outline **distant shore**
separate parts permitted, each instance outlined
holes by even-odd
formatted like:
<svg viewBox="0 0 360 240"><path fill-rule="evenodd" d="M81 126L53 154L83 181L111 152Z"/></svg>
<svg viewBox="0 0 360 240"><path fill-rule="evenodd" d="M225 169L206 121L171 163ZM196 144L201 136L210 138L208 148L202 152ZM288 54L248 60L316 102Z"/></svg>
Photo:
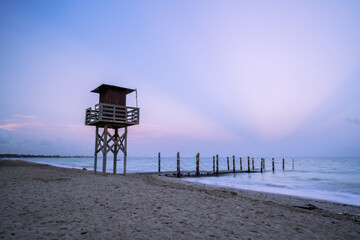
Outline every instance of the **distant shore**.
<svg viewBox="0 0 360 240"><path fill-rule="evenodd" d="M40 155L22 154L0 154L0 159L4 159L5 158L9 159L20 158L88 158L93 156L79 156L81 155L73 156L69 156L51 155Z"/></svg>
<svg viewBox="0 0 360 240"><path fill-rule="evenodd" d="M39 238L54 239L194 239L305 239L313 238L322 239L360 239L360 207L288 196L218 187L192 183L176 179L143 174L113 175L102 176L89 171L61 168L18 160L0 160L0 238L11 239L35 239Z"/></svg>

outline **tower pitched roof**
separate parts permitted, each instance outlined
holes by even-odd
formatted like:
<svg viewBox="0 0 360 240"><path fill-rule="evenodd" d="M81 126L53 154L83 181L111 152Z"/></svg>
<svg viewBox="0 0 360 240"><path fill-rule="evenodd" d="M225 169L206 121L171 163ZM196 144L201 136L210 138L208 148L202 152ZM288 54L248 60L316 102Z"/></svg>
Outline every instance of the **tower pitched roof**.
<svg viewBox="0 0 360 240"><path fill-rule="evenodd" d="M101 85L90 92L99 93L103 92L106 89L114 89L118 90L125 91L126 94L128 94L135 91L135 89L131 89L117 86L105 84L103 84Z"/></svg>

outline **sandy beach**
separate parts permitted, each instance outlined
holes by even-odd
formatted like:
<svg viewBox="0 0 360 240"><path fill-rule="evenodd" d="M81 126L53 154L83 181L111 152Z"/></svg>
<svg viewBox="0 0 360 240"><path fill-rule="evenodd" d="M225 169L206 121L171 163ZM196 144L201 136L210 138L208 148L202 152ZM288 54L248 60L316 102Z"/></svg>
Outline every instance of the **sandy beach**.
<svg viewBox="0 0 360 240"><path fill-rule="evenodd" d="M360 239L360 207L280 195L224 188L186 182L180 179L138 174L118 175L95 175L92 171L60 168L15 160L0 160L0 239L7 239Z"/></svg>

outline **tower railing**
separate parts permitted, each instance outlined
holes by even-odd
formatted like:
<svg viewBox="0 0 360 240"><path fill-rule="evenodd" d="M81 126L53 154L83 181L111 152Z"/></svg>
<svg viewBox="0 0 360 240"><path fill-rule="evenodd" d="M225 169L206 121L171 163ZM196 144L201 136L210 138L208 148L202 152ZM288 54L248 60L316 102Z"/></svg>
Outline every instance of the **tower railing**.
<svg viewBox="0 0 360 240"><path fill-rule="evenodd" d="M95 125L101 122L106 122L118 124L123 124L127 126L139 124L139 108L134 107L130 107L118 105L100 103L95 105L95 107L93 110L91 107L86 109L85 125Z"/></svg>

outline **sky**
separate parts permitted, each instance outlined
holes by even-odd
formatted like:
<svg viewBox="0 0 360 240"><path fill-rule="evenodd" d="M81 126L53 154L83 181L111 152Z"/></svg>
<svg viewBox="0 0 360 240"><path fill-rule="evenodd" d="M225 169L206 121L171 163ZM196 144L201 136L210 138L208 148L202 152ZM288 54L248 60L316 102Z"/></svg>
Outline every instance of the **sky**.
<svg viewBox="0 0 360 240"><path fill-rule="evenodd" d="M194 156L198 152L203 156L223 155L252 156L298 156L319 157L324 156L353 157L360 155L360 1L305 1L199 1L93 1L1 0L0 8L0 153L67 155L90 155L94 154L95 128L84 125L85 109L98 103L98 94L89 92L103 83L137 89L141 123L128 129L128 156L156 156L159 151L165 156L175 156L178 151L184 156ZM127 99L129 106L135 106L136 98L132 92Z"/></svg>

